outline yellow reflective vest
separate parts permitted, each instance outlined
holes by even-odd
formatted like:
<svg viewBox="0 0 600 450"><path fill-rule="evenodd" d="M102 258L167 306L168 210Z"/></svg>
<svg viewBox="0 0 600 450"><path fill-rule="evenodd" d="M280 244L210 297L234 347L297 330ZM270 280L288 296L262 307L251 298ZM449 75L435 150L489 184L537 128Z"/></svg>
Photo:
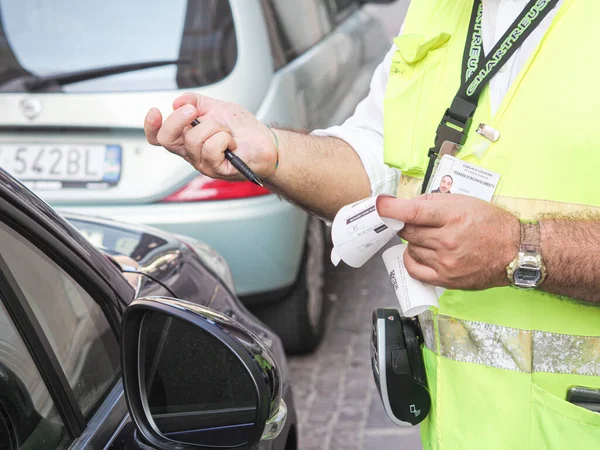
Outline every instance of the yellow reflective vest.
<svg viewBox="0 0 600 450"><path fill-rule="evenodd" d="M559 298L539 292L518 290L506 287L477 292L447 291L440 299L440 307L420 316L426 344L424 350L429 386L433 400L432 410L421 428L425 449L600 449L600 415L566 402L566 390L574 385L600 388L600 307ZM600 60L597 55L595 30L600 16L599 0L565 0L547 33L507 93L497 112L491 116L488 89L484 89L467 141L457 157L503 175L493 201L524 219L533 219L544 213L600 212ZM472 0L413 0L404 25L404 34L396 39L398 49L393 59L384 104L385 163L402 170L397 196L409 198L418 195L437 127L458 89ZM501 138L494 144L474 132L480 122L499 130Z"/></svg>

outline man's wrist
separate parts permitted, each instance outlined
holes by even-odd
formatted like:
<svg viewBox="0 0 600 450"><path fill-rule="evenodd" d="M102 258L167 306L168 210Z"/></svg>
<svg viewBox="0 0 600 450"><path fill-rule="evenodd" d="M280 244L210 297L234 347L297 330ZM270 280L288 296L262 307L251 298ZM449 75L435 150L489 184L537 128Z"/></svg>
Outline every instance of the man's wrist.
<svg viewBox="0 0 600 450"><path fill-rule="evenodd" d="M516 255L506 268L506 275L511 286L523 288L537 288L546 279L546 269L542 257L542 239L539 221L528 221L520 220L520 237L518 249Z"/></svg>
<svg viewBox="0 0 600 450"><path fill-rule="evenodd" d="M267 125L267 127L270 131L273 139L274 147L275 145L276 159L275 164L273 169L267 176L262 178L262 181L266 181L274 176L277 171L279 167L280 161L280 157L279 140L278 136L273 128L269 125Z"/></svg>
<svg viewBox="0 0 600 450"><path fill-rule="evenodd" d="M504 251L499 258L497 258L499 264L498 271L498 278L496 281L495 286L508 286L509 284L506 274L506 267L515 257L518 252L520 241L520 223L518 218L514 215L509 213L511 220L506 225L502 234L505 243L504 247Z"/></svg>

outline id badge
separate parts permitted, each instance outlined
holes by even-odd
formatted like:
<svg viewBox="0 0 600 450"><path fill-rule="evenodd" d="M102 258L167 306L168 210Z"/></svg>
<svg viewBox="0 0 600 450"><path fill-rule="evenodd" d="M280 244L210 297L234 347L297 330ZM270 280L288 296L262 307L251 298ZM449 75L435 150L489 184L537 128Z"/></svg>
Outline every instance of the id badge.
<svg viewBox="0 0 600 450"><path fill-rule="evenodd" d="M487 202L491 201L500 180L500 174L491 171L476 165L468 163L455 157L448 153L438 158L437 166L434 170L434 174L426 192L429 193L435 193L448 194L452 193L466 195L478 198Z"/></svg>
<svg viewBox="0 0 600 450"><path fill-rule="evenodd" d="M437 157L433 165L432 174L436 174L439 163L443 156L446 155L456 156L462 147L461 145L451 141L444 141L441 146ZM425 192L426 193L430 193L433 185L434 177L429 177L428 183Z"/></svg>

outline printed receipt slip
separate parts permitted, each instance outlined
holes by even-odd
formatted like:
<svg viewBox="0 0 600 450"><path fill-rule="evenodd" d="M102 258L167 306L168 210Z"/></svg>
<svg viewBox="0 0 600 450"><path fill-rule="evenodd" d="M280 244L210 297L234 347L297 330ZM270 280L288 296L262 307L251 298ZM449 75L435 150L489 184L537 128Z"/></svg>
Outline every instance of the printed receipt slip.
<svg viewBox="0 0 600 450"><path fill-rule="evenodd" d="M403 228L404 223L394 219L380 217L377 211L376 204L379 196L374 196L346 206L339 211L332 224L332 239L334 247L331 254L331 259L334 265L338 265L341 260L350 266L357 268L362 266ZM406 245L399 245L391 248L382 254L387 271L391 278L403 315L408 316L417 315L432 306L437 306L437 297L435 288L420 282L411 278L404 267L402 258Z"/></svg>
<svg viewBox="0 0 600 450"><path fill-rule="evenodd" d="M337 214L333 222L331 231L332 241L334 246L331 255L331 262L337 266L341 260L352 267L357 268L362 266L403 228L404 223L395 219L381 218L377 211L376 204L379 196L374 196L343 207Z"/></svg>
<svg viewBox="0 0 600 450"><path fill-rule="evenodd" d="M380 217L376 205L379 196L374 196L346 206L339 211L332 224L332 239L334 246L331 255L332 263L337 266L341 260L350 266L357 268L362 266L403 228L404 223L394 219ZM451 193L467 195L490 202L500 180L500 175L483 168L470 164L449 155L444 155L439 162L427 192L444 194ZM403 256L407 246L400 244L385 251L382 257L398 299L402 314L408 317L416 316L433 306L439 306L438 300L445 289L425 284L410 277L404 265Z"/></svg>
<svg viewBox="0 0 600 450"><path fill-rule="evenodd" d="M402 314L407 317L412 317L422 313L433 306L439 307L438 299L444 291L444 289L423 283L410 277L404 265L403 256L407 246L406 244L400 244L385 251L382 256L385 265L400 305Z"/></svg>

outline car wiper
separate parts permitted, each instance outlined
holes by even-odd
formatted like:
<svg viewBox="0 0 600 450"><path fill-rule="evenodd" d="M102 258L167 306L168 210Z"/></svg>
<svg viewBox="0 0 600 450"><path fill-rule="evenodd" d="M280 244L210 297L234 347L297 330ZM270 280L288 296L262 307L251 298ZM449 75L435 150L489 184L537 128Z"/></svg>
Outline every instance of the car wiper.
<svg viewBox="0 0 600 450"><path fill-rule="evenodd" d="M57 91L62 86L83 81L119 74L170 65L180 65L189 64L190 60L164 60L109 66L103 67L44 76L36 76L28 75L9 80L0 85L0 92L38 92L44 90Z"/></svg>

